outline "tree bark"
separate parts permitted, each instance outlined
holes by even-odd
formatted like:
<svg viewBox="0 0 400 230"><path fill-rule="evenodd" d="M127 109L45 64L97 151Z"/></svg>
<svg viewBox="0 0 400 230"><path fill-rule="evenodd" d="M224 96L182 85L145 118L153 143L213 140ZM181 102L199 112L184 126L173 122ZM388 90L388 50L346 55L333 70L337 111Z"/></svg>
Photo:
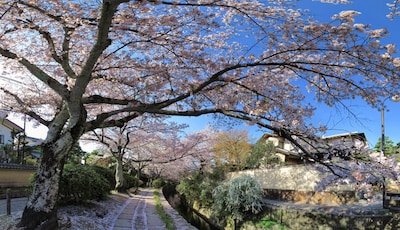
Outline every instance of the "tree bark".
<svg viewBox="0 0 400 230"><path fill-rule="evenodd" d="M57 210L56 206L59 188L59 183L62 173L65 161L69 152L78 141L83 132L86 118L86 112L82 106L81 114L77 115L79 118L70 126L66 126L67 122L71 122L68 115L65 114L67 110L63 110L54 120L54 122L49 127L48 135L42 147L43 153L41 161L36 175L35 182L32 193L23 212L21 220L16 226L26 230L51 230L58 229Z"/></svg>
<svg viewBox="0 0 400 230"><path fill-rule="evenodd" d="M116 157L117 161L116 167L115 178L116 183L115 188L117 191L121 191L124 186L123 168L123 166L122 157Z"/></svg>
<svg viewBox="0 0 400 230"><path fill-rule="evenodd" d="M28 230L34 229L47 230L58 229L57 213L57 209L56 205L59 187L60 178L64 164L64 160L72 146L72 142L64 142L64 146L62 147L60 152L54 152L52 147L44 147L43 156L39 168L38 168L32 193L24 210L21 220L17 226Z"/></svg>

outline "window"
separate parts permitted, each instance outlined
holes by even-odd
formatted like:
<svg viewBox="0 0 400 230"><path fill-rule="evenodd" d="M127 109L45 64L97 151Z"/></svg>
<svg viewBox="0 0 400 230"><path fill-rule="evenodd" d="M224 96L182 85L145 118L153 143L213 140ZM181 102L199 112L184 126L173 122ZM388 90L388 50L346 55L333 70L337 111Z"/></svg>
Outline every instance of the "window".
<svg viewBox="0 0 400 230"><path fill-rule="evenodd" d="M4 135L0 135L0 144L5 144L4 141Z"/></svg>

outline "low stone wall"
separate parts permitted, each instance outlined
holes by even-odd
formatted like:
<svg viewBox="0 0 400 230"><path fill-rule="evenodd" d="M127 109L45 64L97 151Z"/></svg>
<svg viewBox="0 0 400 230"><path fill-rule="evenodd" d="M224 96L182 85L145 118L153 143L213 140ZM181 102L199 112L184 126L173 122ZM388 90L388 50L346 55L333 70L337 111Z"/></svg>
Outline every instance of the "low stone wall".
<svg viewBox="0 0 400 230"><path fill-rule="evenodd" d="M387 212L375 213L365 211L356 215L353 214L339 213L332 214L319 211L314 211L290 209L285 209L269 206L265 206L263 216L268 219L273 219L290 229L312 230L319 229L329 230L348 229L356 230L377 229L399 229L400 225L399 224L400 215ZM248 230L258 229L253 227L248 222L248 226L244 228Z"/></svg>
<svg viewBox="0 0 400 230"><path fill-rule="evenodd" d="M273 189L263 189L263 197L269 199L273 200L290 201L303 204L320 205L318 204L331 205L339 205L352 203L356 201L356 196L355 191L329 191L325 192L309 191L284 190Z"/></svg>

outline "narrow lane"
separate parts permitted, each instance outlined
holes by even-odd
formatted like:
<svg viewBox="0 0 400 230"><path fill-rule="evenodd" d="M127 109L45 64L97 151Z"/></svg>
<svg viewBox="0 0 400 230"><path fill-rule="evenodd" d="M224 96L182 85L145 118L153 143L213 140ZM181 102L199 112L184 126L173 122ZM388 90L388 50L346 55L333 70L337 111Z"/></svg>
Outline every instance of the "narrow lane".
<svg viewBox="0 0 400 230"><path fill-rule="evenodd" d="M146 211L146 203L145 199L141 198L138 202L138 203L135 210L134 215L132 219L132 229L142 230L147 230L148 228L146 214L145 209Z"/></svg>
<svg viewBox="0 0 400 230"><path fill-rule="evenodd" d="M165 222L163 222L158 214L156 214L156 203L154 197L154 189L150 188L140 188L135 195L129 198L126 205L122 208L121 212L110 230L166 230ZM197 229L192 226L177 213L168 203L162 195L161 199L164 210L173 218L176 228L180 230L193 230Z"/></svg>

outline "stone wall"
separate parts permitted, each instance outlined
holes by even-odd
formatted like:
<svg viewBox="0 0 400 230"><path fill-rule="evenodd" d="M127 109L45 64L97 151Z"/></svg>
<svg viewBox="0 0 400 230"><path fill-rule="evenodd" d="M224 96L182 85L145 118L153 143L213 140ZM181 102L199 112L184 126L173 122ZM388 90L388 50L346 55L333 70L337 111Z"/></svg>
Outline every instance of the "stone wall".
<svg viewBox="0 0 400 230"><path fill-rule="evenodd" d="M261 215L266 219L274 220L283 225L288 229L315 230L315 229L334 230L338 230L342 229L345 230L350 229L354 230L377 229L399 229L399 222L400 214L386 212L378 213L370 213L366 211L363 213L354 214L340 213L325 213L320 211L285 209L265 206L263 209L264 213ZM252 222L246 222L242 229L251 230L257 230L261 228L256 228Z"/></svg>
<svg viewBox="0 0 400 230"><path fill-rule="evenodd" d="M333 180L333 176L328 171L324 172L318 169L313 165L294 165L292 166L284 166L267 169L248 170L230 173L226 176L228 180L245 175L249 175L256 179L260 184L264 192L264 197L268 199L272 199L298 202L312 204L321 204L338 205L346 203L352 203L355 199L355 184L346 183L345 180ZM326 182L331 181L331 183Z"/></svg>
<svg viewBox="0 0 400 230"><path fill-rule="evenodd" d="M303 204L308 204L317 205L321 204L328 205L339 205L352 203L356 201L356 196L355 191L324 191L320 192L316 191L302 191L290 190L268 189L263 189L263 197L268 199L286 201L290 201Z"/></svg>

